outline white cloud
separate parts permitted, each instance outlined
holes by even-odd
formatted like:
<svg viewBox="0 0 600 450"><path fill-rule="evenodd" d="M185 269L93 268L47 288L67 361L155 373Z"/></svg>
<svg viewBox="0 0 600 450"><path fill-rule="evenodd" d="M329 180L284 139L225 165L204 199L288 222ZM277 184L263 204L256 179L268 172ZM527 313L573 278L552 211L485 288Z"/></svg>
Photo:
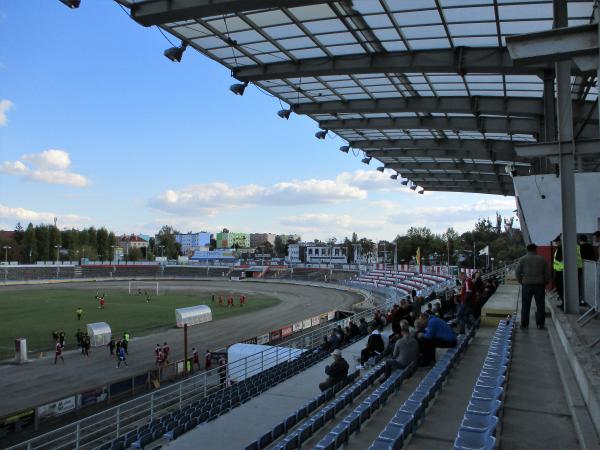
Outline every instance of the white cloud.
<svg viewBox="0 0 600 450"><path fill-rule="evenodd" d="M7 112L15 107L14 103L7 99L3 99L1 100L0 101L0 126L6 126L8 121L7 116Z"/></svg>
<svg viewBox="0 0 600 450"><path fill-rule="evenodd" d="M42 223L53 223L56 216L58 219L58 224L59 228L68 227L79 227L89 222L91 220L87 217L74 214L60 214L53 212L41 212L18 207L11 207L1 204L0 205L0 221L10 224L11 222L14 227L14 222L19 221L25 223L31 222L35 224Z"/></svg>
<svg viewBox="0 0 600 450"><path fill-rule="evenodd" d="M0 172L12 175L21 175L24 180L53 184L61 184L79 187L85 187L89 185L89 181L85 176L69 171L71 163L69 154L63 150L51 149L42 152L23 155L20 160L14 161L6 161L0 165ZM24 164L21 160L26 161L29 165Z"/></svg>
<svg viewBox="0 0 600 450"><path fill-rule="evenodd" d="M308 179L277 183L271 186L262 186L254 184L238 186L232 186L224 182L191 185L179 190L168 190L149 202L150 206L156 209L171 213L188 214L202 213L213 217L220 209L260 205L275 206L282 206L316 204L329 204L347 200L359 200L367 198L367 193L362 189L332 180Z"/></svg>
<svg viewBox="0 0 600 450"><path fill-rule="evenodd" d="M42 169L46 169L67 170L71 164L70 157L66 150L50 149L37 153L22 155L22 159Z"/></svg>
<svg viewBox="0 0 600 450"><path fill-rule="evenodd" d="M401 191L410 192L409 188L401 185L399 180L391 180L389 176L396 173L386 169L383 173L376 170L357 170L353 172L341 172L336 178L337 182L351 185L364 190L371 191L391 192L392 191L400 192Z"/></svg>
<svg viewBox="0 0 600 450"><path fill-rule="evenodd" d="M279 222L286 232L301 233L304 238L310 240L314 238L318 238L324 240L334 236L341 239L345 236L349 236L354 232L361 234L373 235L380 231L385 224L383 218L371 217L367 219L358 218L350 214L310 213L296 215L283 217Z"/></svg>

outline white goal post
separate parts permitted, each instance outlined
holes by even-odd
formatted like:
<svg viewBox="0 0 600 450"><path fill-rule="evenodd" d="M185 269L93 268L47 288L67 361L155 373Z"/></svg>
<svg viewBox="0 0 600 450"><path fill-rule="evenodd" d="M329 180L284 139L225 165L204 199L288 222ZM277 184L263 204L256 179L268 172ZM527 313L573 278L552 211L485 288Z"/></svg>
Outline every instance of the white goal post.
<svg viewBox="0 0 600 450"><path fill-rule="evenodd" d="M147 292L151 292L158 297L159 293L159 282L139 281L135 280L131 280L129 283L128 294L138 294L140 290L142 293Z"/></svg>

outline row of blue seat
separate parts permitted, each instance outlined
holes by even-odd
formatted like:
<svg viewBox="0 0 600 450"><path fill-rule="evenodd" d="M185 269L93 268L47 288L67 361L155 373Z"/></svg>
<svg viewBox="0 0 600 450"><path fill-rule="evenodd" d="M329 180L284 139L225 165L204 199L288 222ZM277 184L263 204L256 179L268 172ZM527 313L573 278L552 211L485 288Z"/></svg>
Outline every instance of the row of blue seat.
<svg viewBox="0 0 600 450"><path fill-rule="evenodd" d="M150 443L164 436L168 439L175 439L180 435L201 423L212 420L267 390L273 386L293 376L329 356L315 351L306 351L295 360L283 362L262 372L189 404L182 408L150 421L96 448L96 450L120 450L129 446L142 449Z"/></svg>
<svg viewBox="0 0 600 450"><path fill-rule="evenodd" d="M502 400L511 357L512 337L514 326L514 321L509 319L500 322L491 343L485 360L464 415L454 445L454 450L493 450L496 444L495 433L499 422L498 414L502 405Z"/></svg>
<svg viewBox="0 0 600 450"><path fill-rule="evenodd" d="M407 437L415 432L426 412L427 407L441 389L444 381L452 368L467 347L469 342L474 335L479 322L478 320L474 327L465 335L458 338L456 348L448 349L421 381L414 391L404 403L369 448L369 450L396 450L401 448Z"/></svg>
<svg viewBox="0 0 600 450"><path fill-rule="evenodd" d="M286 433L289 433L296 424L305 419L310 418L312 413L325 404L335 398L335 395L347 385L354 382L360 376L360 370L356 370L347 377L341 382L323 392L308 402L277 425L271 430L265 433L252 443L246 446L245 450L259 450L263 449Z"/></svg>
<svg viewBox="0 0 600 450"><path fill-rule="evenodd" d="M324 426L328 422L334 419L336 414L354 401L358 396L372 385L375 381L384 372L384 362L378 362L377 364L345 390L335 399L306 420L298 427L288 434L278 443L272 448L279 450L292 450L298 448L316 432Z"/></svg>

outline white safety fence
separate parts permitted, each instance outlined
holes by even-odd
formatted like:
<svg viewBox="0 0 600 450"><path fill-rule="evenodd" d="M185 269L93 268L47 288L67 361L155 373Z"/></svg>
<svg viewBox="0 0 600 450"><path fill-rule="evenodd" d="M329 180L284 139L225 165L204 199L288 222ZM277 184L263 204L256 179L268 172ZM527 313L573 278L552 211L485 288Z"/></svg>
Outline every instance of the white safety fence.
<svg viewBox="0 0 600 450"><path fill-rule="evenodd" d="M136 428L164 415L225 388L220 384L219 367L193 376L184 380L121 404L11 447L6 450L42 450L93 449ZM363 317L368 321L372 320L375 310L387 311L396 301L395 296L390 296L379 306L358 313L350 317L329 323L315 330L294 336L258 354L227 364L227 373L243 373L244 377L249 374L260 372L264 369L290 359L291 353L292 349L313 349L321 344L326 336L338 325L346 326L350 320L358 322ZM288 348L290 355L282 355L280 346ZM364 286L368 290L374 286Z"/></svg>
<svg viewBox="0 0 600 450"><path fill-rule="evenodd" d="M583 298L590 307L590 309L577 320L582 327L600 314L600 262L585 260L583 268L583 286L580 287L583 289Z"/></svg>

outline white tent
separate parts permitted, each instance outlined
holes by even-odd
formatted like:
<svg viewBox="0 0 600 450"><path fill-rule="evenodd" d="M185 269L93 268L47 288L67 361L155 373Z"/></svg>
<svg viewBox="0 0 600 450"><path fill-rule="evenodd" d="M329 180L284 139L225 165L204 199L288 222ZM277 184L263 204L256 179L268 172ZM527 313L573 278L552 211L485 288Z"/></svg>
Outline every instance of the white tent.
<svg viewBox="0 0 600 450"><path fill-rule="evenodd" d="M87 324L87 332L90 337L91 346L95 347L107 345L111 338L112 332L110 326L105 322L99 322L95 323Z"/></svg>
<svg viewBox="0 0 600 450"><path fill-rule="evenodd" d="M212 320L212 314L211 310L208 306L204 305L199 305L197 306L175 309L176 323L176 327L184 327L184 324L187 324L188 326L195 325L202 323L208 322Z"/></svg>
<svg viewBox="0 0 600 450"><path fill-rule="evenodd" d="M231 345L228 349L228 378L236 383L263 371L285 361L290 361L299 357L305 351L302 349L298 349L287 347L277 347L265 345L238 343Z"/></svg>

